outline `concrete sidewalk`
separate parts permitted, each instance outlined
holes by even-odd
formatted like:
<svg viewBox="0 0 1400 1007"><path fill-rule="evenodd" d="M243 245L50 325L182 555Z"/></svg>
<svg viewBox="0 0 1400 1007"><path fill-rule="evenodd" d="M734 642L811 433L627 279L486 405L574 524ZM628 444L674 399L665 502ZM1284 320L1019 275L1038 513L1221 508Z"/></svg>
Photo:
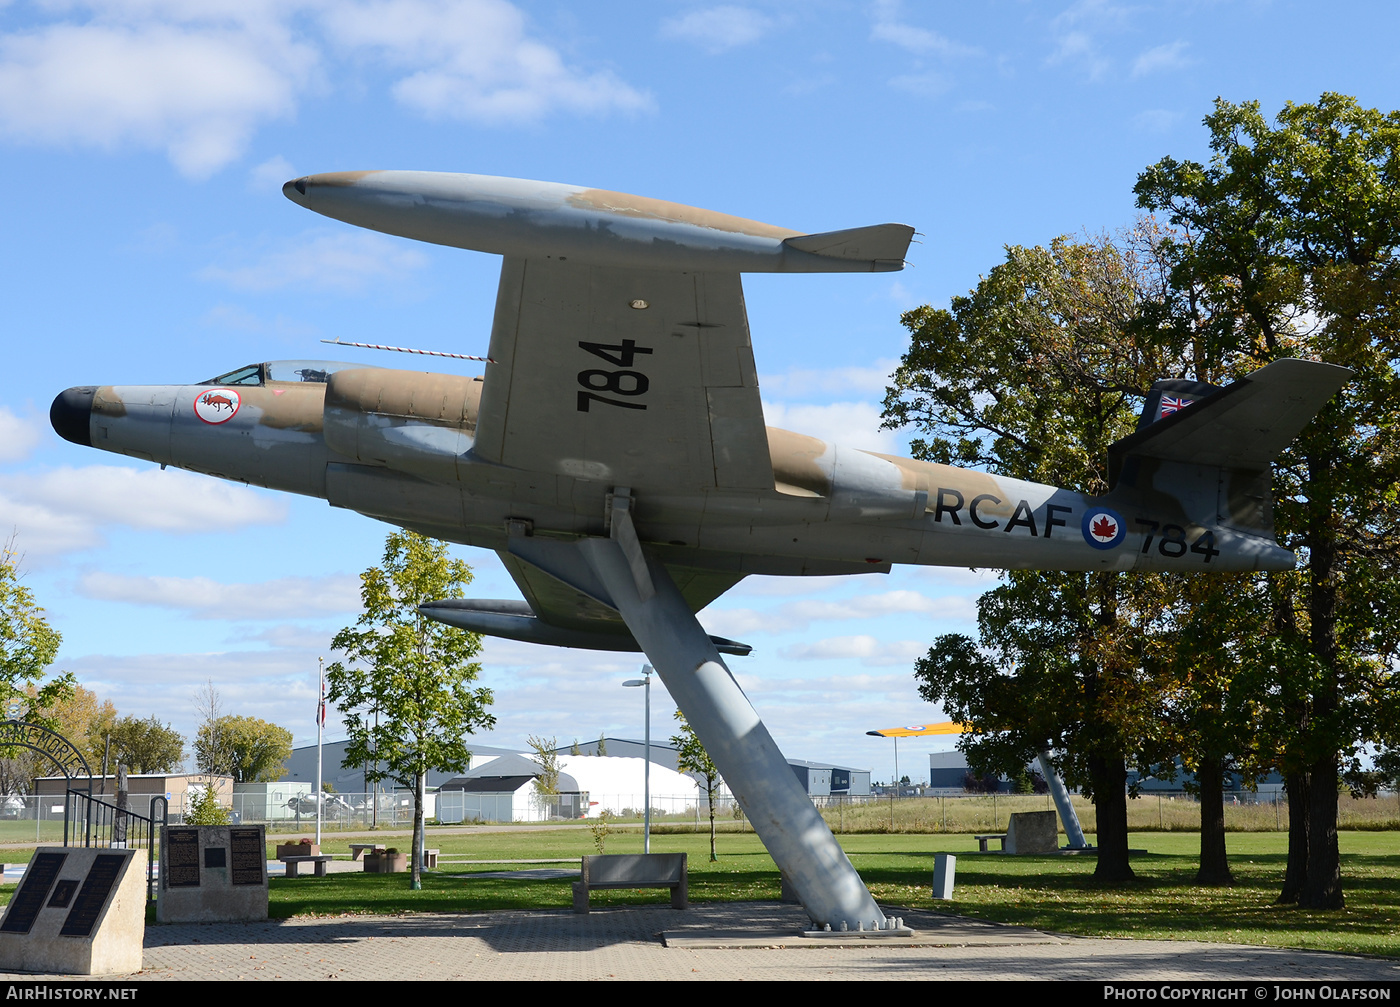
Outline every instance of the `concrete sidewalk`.
<svg viewBox="0 0 1400 1007"><path fill-rule="evenodd" d="M784 947L784 940L806 922L799 908L770 903L704 904L679 913L666 906L605 908L584 916L564 910L293 919L263 924L148 926L143 971L127 978L138 980L602 980L895 980L952 979L991 980L1400 980L1400 961L1237 945L1073 938L910 910L894 910L930 942L922 946ZM729 947L698 947L716 936L731 938ZM766 934L769 944L752 947L754 936Z"/></svg>

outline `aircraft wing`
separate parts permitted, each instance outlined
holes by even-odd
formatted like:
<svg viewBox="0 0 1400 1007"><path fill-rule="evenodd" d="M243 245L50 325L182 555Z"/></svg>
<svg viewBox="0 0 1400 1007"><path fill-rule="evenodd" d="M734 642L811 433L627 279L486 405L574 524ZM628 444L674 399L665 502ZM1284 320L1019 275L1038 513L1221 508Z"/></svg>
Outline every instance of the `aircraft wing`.
<svg viewBox="0 0 1400 1007"><path fill-rule="evenodd" d="M282 187L288 198L321 214L391 234L504 256L474 450L480 460L629 487L680 490L773 488L773 480L740 280L742 272L855 272L900 270L914 232L910 226L890 223L810 234L680 204L576 185L465 174L401 171L356 171L304 176Z"/></svg>
<svg viewBox="0 0 1400 1007"><path fill-rule="evenodd" d="M502 270L474 450L479 458L509 466L629 486L695 490L715 487L741 489L772 488L773 477L740 278L737 273L679 272L507 257Z"/></svg>

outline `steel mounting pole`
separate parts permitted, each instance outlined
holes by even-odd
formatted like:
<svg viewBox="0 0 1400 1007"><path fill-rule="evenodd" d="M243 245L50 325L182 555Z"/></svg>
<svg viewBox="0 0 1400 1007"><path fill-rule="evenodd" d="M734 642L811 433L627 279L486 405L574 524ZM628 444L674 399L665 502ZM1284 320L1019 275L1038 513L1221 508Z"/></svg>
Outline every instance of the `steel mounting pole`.
<svg viewBox="0 0 1400 1007"><path fill-rule="evenodd" d="M710 756L813 922L837 929L880 929L886 925L884 916L665 569L614 538L587 538L553 548L575 549L599 581Z"/></svg>

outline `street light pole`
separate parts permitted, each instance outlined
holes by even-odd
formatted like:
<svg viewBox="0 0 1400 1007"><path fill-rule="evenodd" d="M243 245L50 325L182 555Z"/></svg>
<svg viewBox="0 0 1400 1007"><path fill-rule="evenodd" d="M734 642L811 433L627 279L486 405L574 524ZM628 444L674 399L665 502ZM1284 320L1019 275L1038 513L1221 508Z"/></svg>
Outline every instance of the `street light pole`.
<svg viewBox="0 0 1400 1007"><path fill-rule="evenodd" d="M649 664L643 666L643 679L625 681L624 687L643 687L645 695L644 762L644 854L650 854L650 809L649 786L650 764L650 679L655 670Z"/></svg>

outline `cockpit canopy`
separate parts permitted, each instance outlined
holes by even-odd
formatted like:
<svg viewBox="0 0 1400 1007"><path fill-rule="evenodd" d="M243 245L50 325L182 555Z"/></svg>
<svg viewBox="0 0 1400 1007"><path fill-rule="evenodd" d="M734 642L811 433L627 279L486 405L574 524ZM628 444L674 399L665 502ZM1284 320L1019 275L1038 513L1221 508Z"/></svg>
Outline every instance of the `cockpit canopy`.
<svg viewBox="0 0 1400 1007"><path fill-rule="evenodd" d="M234 386L261 386L270 382L285 383L326 383L330 374L340 370L362 367L367 365L321 360L279 360L247 365L199 383L205 385Z"/></svg>

